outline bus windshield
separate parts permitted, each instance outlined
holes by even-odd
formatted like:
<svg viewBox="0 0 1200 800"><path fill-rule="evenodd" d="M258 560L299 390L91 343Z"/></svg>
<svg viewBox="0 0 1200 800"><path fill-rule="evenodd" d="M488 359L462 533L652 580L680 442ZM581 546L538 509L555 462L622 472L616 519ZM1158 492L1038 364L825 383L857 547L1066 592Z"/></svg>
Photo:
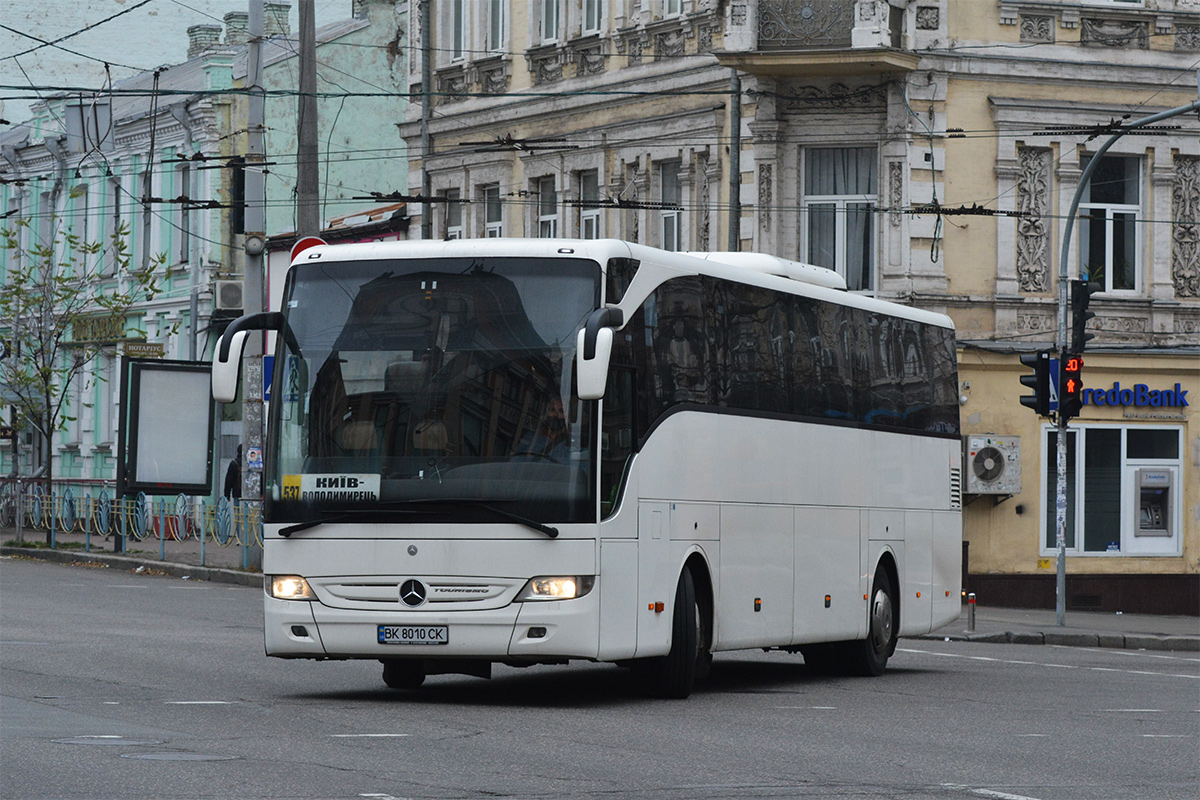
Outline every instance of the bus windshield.
<svg viewBox="0 0 1200 800"><path fill-rule="evenodd" d="M457 258L300 263L292 268L282 306L286 321L278 347L271 405L265 515L269 522L312 519L339 512L401 520L496 521L496 510L542 522L595 521L593 403L580 402L572 393L575 335L599 301L600 266L591 260L564 258Z"/></svg>

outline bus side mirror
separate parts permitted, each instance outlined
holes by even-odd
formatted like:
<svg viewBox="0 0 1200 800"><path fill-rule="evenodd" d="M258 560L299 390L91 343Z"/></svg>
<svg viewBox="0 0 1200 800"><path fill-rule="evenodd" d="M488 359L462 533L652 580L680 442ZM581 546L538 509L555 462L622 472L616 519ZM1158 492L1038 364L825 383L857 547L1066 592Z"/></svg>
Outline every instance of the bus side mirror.
<svg viewBox="0 0 1200 800"><path fill-rule="evenodd" d="M283 326L283 315L278 312L263 312L243 316L233 321L225 330L218 343L213 357L211 381L211 389L214 400L221 403L231 403L236 399L241 369L241 358L246 338L250 330L281 330Z"/></svg>
<svg viewBox="0 0 1200 800"><path fill-rule="evenodd" d="M223 334L213 357L211 379L211 388L213 399L220 403L231 403L236 399L241 371L241 357L246 337L250 335L248 331L238 331L231 335Z"/></svg>
<svg viewBox="0 0 1200 800"><path fill-rule="evenodd" d="M578 395L582 400L596 400L602 398L606 391L607 378L614 336L614 328L623 324L623 313L617 308L604 308L593 311L577 338L576 364Z"/></svg>

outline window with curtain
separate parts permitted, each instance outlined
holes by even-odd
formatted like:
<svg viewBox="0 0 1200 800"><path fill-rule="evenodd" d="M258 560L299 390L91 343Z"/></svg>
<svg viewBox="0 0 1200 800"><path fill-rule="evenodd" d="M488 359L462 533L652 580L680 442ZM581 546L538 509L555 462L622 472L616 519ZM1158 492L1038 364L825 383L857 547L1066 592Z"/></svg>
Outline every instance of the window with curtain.
<svg viewBox="0 0 1200 800"><path fill-rule="evenodd" d="M463 239L462 208L459 190L455 189L446 191L444 195L446 199L445 208L445 224L444 239L449 240Z"/></svg>
<svg viewBox="0 0 1200 800"><path fill-rule="evenodd" d="M660 221L659 236L661 249L671 251L682 250L681 223L682 212L679 206L681 199L680 169L681 165L679 161L668 161L659 165L660 200L664 207L659 212Z"/></svg>
<svg viewBox="0 0 1200 800"><path fill-rule="evenodd" d="M553 176L548 176L538 180L537 184L538 238L554 238L558 235L557 195Z"/></svg>
<svg viewBox="0 0 1200 800"><path fill-rule="evenodd" d="M877 150L873 147L857 148L808 148L804 151L803 166L802 228L806 244L802 260L834 270L843 276L850 290L869 291L875 288L874 277L877 195Z"/></svg>
<svg viewBox="0 0 1200 800"><path fill-rule="evenodd" d="M1103 292L1139 290L1138 269L1139 234L1137 220L1139 209L1140 160L1136 157L1103 156L1085 185L1079 209L1079 260L1080 274L1086 274L1089 280L1103 285ZM1086 167L1089 159L1084 159L1081 166Z"/></svg>
<svg viewBox="0 0 1200 800"><path fill-rule="evenodd" d="M483 187L484 233L485 238L498 238L502 236L502 209L499 185L491 185Z"/></svg>
<svg viewBox="0 0 1200 800"><path fill-rule="evenodd" d="M588 204L598 204L600 200L599 179L596 169L579 173L580 200L579 237L585 239L596 239L600 237L600 217L601 209L596 205Z"/></svg>

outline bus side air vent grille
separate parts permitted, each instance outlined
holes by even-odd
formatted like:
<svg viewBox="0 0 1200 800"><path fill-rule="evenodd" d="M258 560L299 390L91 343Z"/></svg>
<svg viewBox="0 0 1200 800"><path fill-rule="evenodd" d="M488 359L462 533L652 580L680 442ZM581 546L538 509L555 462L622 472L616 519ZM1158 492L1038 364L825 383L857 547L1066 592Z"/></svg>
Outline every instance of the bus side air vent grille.
<svg viewBox="0 0 1200 800"><path fill-rule="evenodd" d="M959 510L962 508L962 470L958 467L951 467L950 474L950 509Z"/></svg>

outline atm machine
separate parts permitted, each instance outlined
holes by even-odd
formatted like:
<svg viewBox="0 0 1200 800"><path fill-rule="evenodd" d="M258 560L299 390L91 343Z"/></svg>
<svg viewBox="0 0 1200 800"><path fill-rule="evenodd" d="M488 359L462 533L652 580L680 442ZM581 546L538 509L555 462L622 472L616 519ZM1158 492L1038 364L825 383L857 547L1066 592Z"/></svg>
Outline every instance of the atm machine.
<svg viewBox="0 0 1200 800"><path fill-rule="evenodd" d="M1173 534L1171 528L1172 512L1172 496L1175 473L1173 469L1160 467L1156 468L1148 467L1136 469L1136 485L1139 496L1139 517L1134 536L1150 536L1169 537Z"/></svg>

